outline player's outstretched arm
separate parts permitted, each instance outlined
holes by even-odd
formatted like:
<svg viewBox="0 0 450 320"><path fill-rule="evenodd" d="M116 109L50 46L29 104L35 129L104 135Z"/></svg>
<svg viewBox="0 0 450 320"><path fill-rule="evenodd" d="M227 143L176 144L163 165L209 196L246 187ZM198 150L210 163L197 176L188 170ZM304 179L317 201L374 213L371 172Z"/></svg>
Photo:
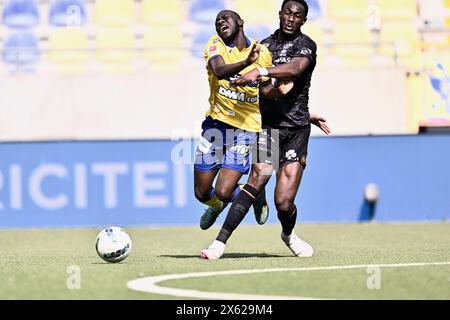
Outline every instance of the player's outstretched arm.
<svg viewBox="0 0 450 320"><path fill-rule="evenodd" d="M214 75L219 79L223 79L227 77L233 76L249 66L256 62L259 56L260 51L260 47L259 43L255 43L253 46L251 51L246 59L236 63L230 64L226 64L223 58L219 55L214 58L210 59L208 63L211 70Z"/></svg>
<svg viewBox="0 0 450 320"><path fill-rule="evenodd" d="M243 86L256 81L259 77L263 76L267 76L283 80L294 80L299 76L306 70L310 63L308 59L304 57L296 57L291 60L291 62L273 67L263 68L257 68L250 71L235 80L232 84L236 86Z"/></svg>
<svg viewBox="0 0 450 320"><path fill-rule="evenodd" d="M291 90L295 84L291 81L279 81L277 86L272 85L270 81L265 81L267 82L260 83L260 95L264 96L264 98L271 99L276 99L288 94Z"/></svg>
<svg viewBox="0 0 450 320"><path fill-rule="evenodd" d="M328 121L324 118L315 114L310 114L310 122L314 125L321 129L324 133L328 135L331 133L331 129L327 126L326 121Z"/></svg>

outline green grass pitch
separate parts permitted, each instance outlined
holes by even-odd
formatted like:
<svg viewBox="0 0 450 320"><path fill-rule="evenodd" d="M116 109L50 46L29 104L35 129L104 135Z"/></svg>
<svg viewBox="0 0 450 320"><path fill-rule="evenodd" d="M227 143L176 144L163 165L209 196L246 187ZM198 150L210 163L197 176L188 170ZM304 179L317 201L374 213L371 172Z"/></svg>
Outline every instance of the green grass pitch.
<svg viewBox="0 0 450 320"><path fill-rule="evenodd" d="M450 261L450 223L426 224L394 224L298 225L295 230L303 238L312 244L317 254L312 258L295 258L279 238L280 227L276 225L254 226L245 225L240 227L229 241L225 255L222 260L210 261L200 259L198 253L216 237L218 227L203 232L197 227L161 228L127 228L133 240L133 251L123 263L111 264L102 261L96 254L94 242L99 229L49 229L27 230L0 230L0 241L2 248L0 267L0 299L183 299L175 297L132 291L125 286L129 280L155 275L246 269L284 268L370 264L387 264ZM301 296L334 299L450 299L450 265L401 268L380 268L380 289L368 289L367 280L371 275L364 269L265 273L221 276L165 281L160 286L222 292L286 296ZM79 266L81 289L67 289L68 266Z"/></svg>

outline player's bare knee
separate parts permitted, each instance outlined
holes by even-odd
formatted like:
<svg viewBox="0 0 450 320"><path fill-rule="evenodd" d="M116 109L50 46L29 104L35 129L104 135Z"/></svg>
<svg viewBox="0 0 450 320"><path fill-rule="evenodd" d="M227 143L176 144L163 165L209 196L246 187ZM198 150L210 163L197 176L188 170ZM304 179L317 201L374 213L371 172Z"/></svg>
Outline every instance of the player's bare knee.
<svg viewBox="0 0 450 320"><path fill-rule="evenodd" d="M254 165L254 167L253 167L249 178L248 183L256 189L261 190L265 185L270 178L271 174L271 170L267 167L271 168L271 166L259 165Z"/></svg>
<svg viewBox="0 0 450 320"><path fill-rule="evenodd" d="M210 198L210 191L208 190L202 189L204 188L195 187L194 189L194 193L197 200L201 202L205 202L209 200Z"/></svg>
<svg viewBox="0 0 450 320"><path fill-rule="evenodd" d="M283 214L290 215L294 209L294 202L289 199L285 199L280 199L275 201L275 205L278 212L278 213Z"/></svg>
<svg viewBox="0 0 450 320"><path fill-rule="evenodd" d="M229 189L225 187L218 187L216 186L215 190L215 194L219 200L220 200L223 202L231 202L231 200L233 196L233 189Z"/></svg>

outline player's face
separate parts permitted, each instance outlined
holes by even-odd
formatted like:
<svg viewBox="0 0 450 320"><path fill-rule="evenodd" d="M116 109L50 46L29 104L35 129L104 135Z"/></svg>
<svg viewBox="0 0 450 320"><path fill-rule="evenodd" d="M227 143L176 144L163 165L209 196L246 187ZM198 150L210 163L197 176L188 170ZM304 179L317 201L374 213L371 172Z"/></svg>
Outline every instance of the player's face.
<svg viewBox="0 0 450 320"><path fill-rule="evenodd" d="M301 26L306 22L305 12L305 8L300 4L294 1L290 1L285 5L279 13L280 23L280 30L286 35L291 36L297 34L300 30Z"/></svg>
<svg viewBox="0 0 450 320"><path fill-rule="evenodd" d="M219 13L216 19L215 25L217 34L226 42L231 41L236 37L239 31L239 20L234 16L232 12L224 11Z"/></svg>

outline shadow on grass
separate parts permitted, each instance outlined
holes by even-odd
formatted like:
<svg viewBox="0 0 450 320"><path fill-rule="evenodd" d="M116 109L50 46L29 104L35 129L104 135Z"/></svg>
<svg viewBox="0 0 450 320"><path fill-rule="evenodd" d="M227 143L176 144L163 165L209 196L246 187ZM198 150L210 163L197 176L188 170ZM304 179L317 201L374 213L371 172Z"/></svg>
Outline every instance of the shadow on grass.
<svg viewBox="0 0 450 320"><path fill-rule="evenodd" d="M225 253L221 258L221 259L234 258L274 258L285 257L287 256L281 255L277 255L261 253ZM161 255L158 257L164 257L182 259L193 259L191 258L199 259L200 255Z"/></svg>

